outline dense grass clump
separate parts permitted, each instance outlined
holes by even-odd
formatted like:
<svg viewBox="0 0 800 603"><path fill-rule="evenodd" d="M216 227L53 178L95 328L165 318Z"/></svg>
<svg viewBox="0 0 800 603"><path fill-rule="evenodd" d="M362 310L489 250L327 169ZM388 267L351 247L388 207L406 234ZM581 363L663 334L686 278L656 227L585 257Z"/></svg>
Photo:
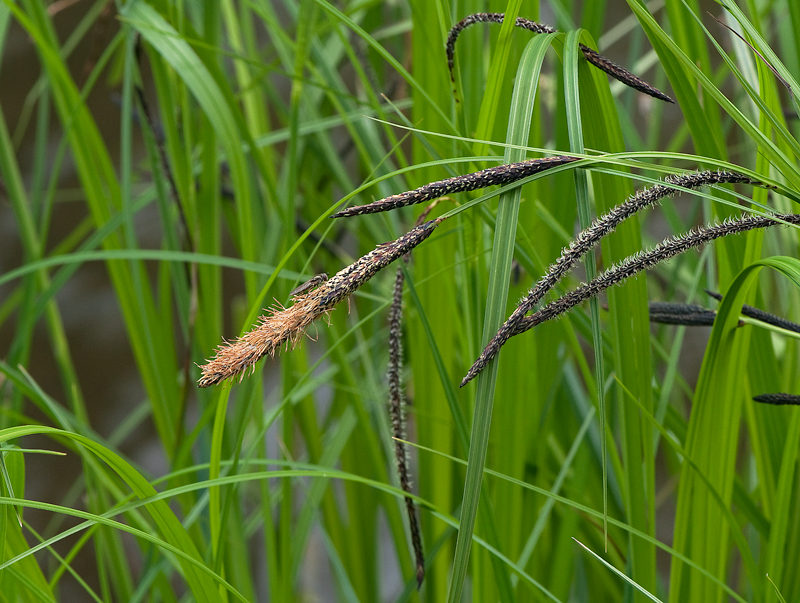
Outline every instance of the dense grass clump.
<svg viewBox="0 0 800 603"><path fill-rule="evenodd" d="M797 475L800 428L798 368L800 146L798 132L800 10L794 2L718 3L714 21L691 1L667 0L661 9L638 2L510 3L506 6L412 2L178 3L165 0L74 4L21 0L0 5L1 51L0 177L4 231L0 283L0 595L4 601L565 601L800 601Z"/></svg>

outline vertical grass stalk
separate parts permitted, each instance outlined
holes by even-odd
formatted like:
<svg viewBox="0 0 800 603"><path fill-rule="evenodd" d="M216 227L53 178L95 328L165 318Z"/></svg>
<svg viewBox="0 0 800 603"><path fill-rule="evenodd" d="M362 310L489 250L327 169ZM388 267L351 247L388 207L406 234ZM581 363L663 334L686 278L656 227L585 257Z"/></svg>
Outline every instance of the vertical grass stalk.
<svg viewBox="0 0 800 603"><path fill-rule="evenodd" d="M498 361L494 360L478 378L473 420L459 529L447 601L451 603L460 602L466 574L479 502L489 436ZM505 315L514 249L521 190L516 190L501 195L498 208L489 278L486 310L483 328L482 347L486 345L502 323ZM525 145L527 141L540 70L546 52L554 36L546 35L532 39L526 47L519 64L513 95L506 142L513 145ZM503 161L510 163L523 159L523 151L507 147Z"/></svg>

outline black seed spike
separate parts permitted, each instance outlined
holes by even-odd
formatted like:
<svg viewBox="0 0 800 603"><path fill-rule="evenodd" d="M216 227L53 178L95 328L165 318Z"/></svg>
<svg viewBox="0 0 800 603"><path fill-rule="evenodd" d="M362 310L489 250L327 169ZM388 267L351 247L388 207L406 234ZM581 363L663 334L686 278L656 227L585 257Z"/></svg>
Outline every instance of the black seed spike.
<svg viewBox="0 0 800 603"><path fill-rule="evenodd" d="M620 82L649 96L674 104L674 100L650 84L583 44L578 45L587 61ZM446 50L448 65L452 82L456 81L453 74L455 46L458 37L463 30L476 23L502 23L505 17L504 13L475 13L464 18L451 28L446 44ZM530 31L535 34L550 33L558 33L555 29L518 16L515 22L515 26Z"/></svg>

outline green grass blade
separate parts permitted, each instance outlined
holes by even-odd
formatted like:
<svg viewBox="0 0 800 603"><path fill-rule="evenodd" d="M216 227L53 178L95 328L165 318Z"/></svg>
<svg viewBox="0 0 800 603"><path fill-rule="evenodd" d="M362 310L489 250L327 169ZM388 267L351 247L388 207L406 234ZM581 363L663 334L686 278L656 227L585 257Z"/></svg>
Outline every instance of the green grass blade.
<svg viewBox="0 0 800 603"><path fill-rule="evenodd" d="M476 397L459 533L456 548L448 596L448 601L455 603L460 600L465 578L477 512L491 421L497 366L495 359L478 378ZM497 330L504 320L516 231L516 223L521 192L517 190L500 197L489 278L483 339L484 346ZM512 144L523 144L528 140L530 122L538 81L538 76L547 49L550 45L554 36L538 36L527 45L518 69L509 121L507 141ZM523 156L521 152L509 149L505 157L506 162L516 161Z"/></svg>
<svg viewBox="0 0 800 603"><path fill-rule="evenodd" d="M202 563L202 558L180 522L164 501L157 501L147 507L165 542L184 552L186 557L196 560L194 564L181 557L180 562L188 585L198 601L211 602L220 601L217 590L213 582L205 572L197 571L196 562ZM83 445L100 459L109 464L112 468L129 486L138 497L147 498L157 494L156 490L132 467L112 451L83 436L48 427L19 427L6 429L0 432L0 440L5 441L33 434L38 434L65 437Z"/></svg>
<svg viewBox="0 0 800 603"><path fill-rule="evenodd" d="M566 113L568 134L570 142L570 150L574 153L585 154L580 99L578 83L579 48L580 30L568 32L564 44L564 106ZM606 434L606 410L604 386L605 376L599 305L599 301L595 298L590 301L590 313L595 366L595 380L599 405L599 415L602 456L603 506L605 514L608 508L607 497ZM588 228L592 218L588 174L583 170L576 169L573 173L575 182L577 213L581 230ZM585 256L584 263L588 282L596 277L596 263L594 250L590 250ZM607 520L604 519L604 534L607 539Z"/></svg>
<svg viewBox="0 0 800 603"><path fill-rule="evenodd" d="M734 477L739 418L741 414L744 371L750 339L749 331L736 328L741 306L761 267L768 266L781 271L796 284L800 283L800 273L797 260L786 258L771 258L748 265L733 281L719 309L701 370L686 441L687 452L711 482L726 504L730 504ZM719 579L724 578L728 559L726 552L729 532L705 488L687 467L683 469L679 495L675 531L675 547ZM720 588L692 570L685 575L682 562L672 566L670 601L680 601L682 596L712 601L722 599Z"/></svg>
<svg viewBox="0 0 800 603"><path fill-rule="evenodd" d="M515 22L522 4L521 0L511 0L505 8L505 17L501 26L496 45L492 52L492 59L488 79L485 84L484 92L474 136L479 139L488 139L492 137L502 94L507 80L509 59L512 47L512 35L515 31ZM486 153L486 144L478 143L474 149L476 154L482 155Z"/></svg>
<svg viewBox="0 0 800 603"><path fill-rule="evenodd" d="M643 588L633 580L610 564L600 556L576 539L572 539L579 545L609 569L620 577L639 592L647 598L656 603L661 603L661 600Z"/></svg>

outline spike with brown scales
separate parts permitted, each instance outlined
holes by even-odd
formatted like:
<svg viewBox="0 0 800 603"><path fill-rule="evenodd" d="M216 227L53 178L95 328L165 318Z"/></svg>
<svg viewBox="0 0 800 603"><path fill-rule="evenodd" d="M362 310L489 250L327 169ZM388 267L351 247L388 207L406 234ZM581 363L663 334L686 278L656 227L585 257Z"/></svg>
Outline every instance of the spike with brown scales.
<svg viewBox="0 0 800 603"><path fill-rule="evenodd" d="M326 315L339 303L343 301L381 270L428 238L444 218L440 217L422 224L395 240L380 245L311 291L294 297L294 303L287 308L274 307L265 315L260 317L259 322L255 327L232 342L225 342L217 349L214 357L201 367L201 377L198 381L198 387L209 387L229 378L243 375L247 369L253 369L256 362L267 355L274 356L281 348L294 346L303 336L306 328L319 318Z"/></svg>

